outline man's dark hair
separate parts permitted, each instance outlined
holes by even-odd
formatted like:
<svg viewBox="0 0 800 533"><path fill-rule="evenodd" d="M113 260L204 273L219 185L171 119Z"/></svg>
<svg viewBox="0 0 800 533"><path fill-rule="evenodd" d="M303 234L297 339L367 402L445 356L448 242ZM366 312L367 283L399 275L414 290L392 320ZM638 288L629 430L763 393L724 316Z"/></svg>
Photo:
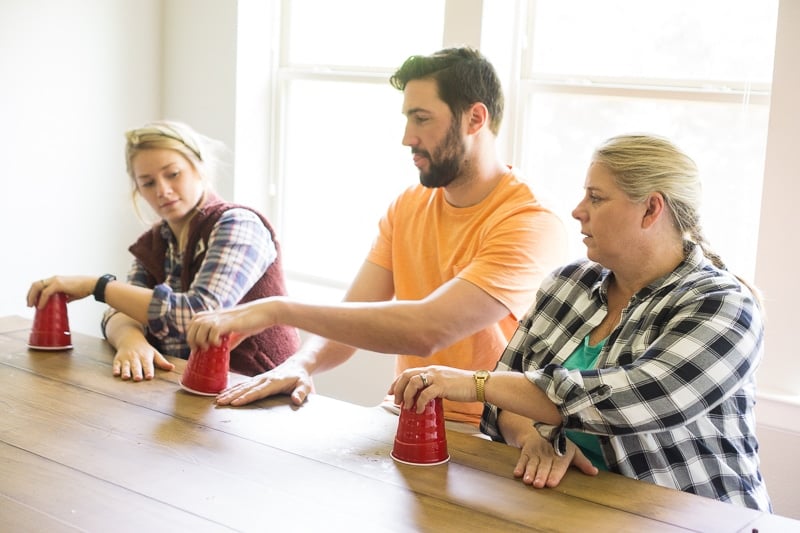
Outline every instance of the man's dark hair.
<svg viewBox="0 0 800 533"><path fill-rule="evenodd" d="M443 49L429 56L414 55L408 58L403 64L390 78L391 85L399 90L403 91L409 81L423 79L434 79L437 83L439 96L449 107L455 118L459 117L475 103L480 102L486 106L490 115L490 129L497 136L502 119L504 100L500 81L492 64L478 51L468 47Z"/></svg>

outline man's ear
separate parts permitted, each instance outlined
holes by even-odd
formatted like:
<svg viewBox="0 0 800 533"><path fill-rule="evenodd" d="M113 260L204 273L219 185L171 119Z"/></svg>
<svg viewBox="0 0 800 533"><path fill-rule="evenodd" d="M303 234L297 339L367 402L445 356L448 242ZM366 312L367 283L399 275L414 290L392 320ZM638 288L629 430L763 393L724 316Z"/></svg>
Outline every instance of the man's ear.
<svg viewBox="0 0 800 533"><path fill-rule="evenodd" d="M468 115L467 134L473 134L480 130L483 126L487 124L490 119L488 109L482 102L476 102L469 108Z"/></svg>

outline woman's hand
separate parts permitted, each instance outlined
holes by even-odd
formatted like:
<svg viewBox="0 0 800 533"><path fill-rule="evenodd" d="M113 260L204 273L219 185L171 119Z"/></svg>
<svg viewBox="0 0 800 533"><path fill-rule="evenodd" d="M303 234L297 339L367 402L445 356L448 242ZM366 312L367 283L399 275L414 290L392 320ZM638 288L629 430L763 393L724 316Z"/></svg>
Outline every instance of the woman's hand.
<svg viewBox="0 0 800 533"><path fill-rule="evenodd" d="M113 375L119 377L123 380L131 380L135 381L150 380L155 376L155 367L168 371L173 369L175 365L170 362L157 350L147 342L146 338L142 335L140 339L129 337L118 343L117 352L114 358L112 367Z"/></svg>
<svg viewBox="0 0 800 533"><path fill-rule="evenodd" d="M442 366L430 366L428 367L408 369L401 373L394 381L390 387L389 394L394 394L394 402L398 405L402 404L407 410L415 407L414 399L419 392L416 403L416 412L421 414L429 400L440 397L453 401L466 402L478 401L473 371L455 369L450 367Z"/></svg>
<svg viewBox="0 0 800 533"><path fill-rule="evenodd" d="M540 435L529 423L529 432L522 440L522 445L519 458L513 472L515 477L522 478L523 482L536 488L555 487L560 483L570 466L574 465L586 475L598 475L598 470L572 441L567 440L567 447L566 452L562 457L556 454L552 444Z"/></svg>
<svg viewBox="0 0 800 533"><path fill-rule="evenodd" d="M27 306L33 307L43 308L51 295L60 292L67 294L67 301L79 300L92 294L99 277L91 276L53 276L48 278L43 278L32 283L27 294Z"/></svg>

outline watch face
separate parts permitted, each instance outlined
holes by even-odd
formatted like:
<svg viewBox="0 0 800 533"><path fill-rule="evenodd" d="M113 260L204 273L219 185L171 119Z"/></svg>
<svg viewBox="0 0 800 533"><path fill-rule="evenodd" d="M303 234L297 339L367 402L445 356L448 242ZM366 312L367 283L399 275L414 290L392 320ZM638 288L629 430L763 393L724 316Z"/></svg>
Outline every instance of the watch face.
<svg viewBox="0 0 800 533"><path fill-rule="evenodd" d="M489 376L489 372L486 370L478 370L480 371L476 371L475 376L480 379L487 379Z"/></svg>

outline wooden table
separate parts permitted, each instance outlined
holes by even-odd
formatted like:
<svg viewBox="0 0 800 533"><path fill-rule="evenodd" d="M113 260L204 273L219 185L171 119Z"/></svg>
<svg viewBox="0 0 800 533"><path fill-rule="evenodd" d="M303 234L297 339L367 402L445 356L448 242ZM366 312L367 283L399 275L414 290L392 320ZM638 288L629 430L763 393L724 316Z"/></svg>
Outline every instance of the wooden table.
<svg viewBox="0 0 800 533"><path fill-rule="evenodd" d="M31 321L18 317L0 318L0 530L5 531L469 531L751 531L800 530L799 522L603 473L593 479L571 470L558 488L536 490L525 485L510 474L519 452L507 446L458 432L448 431L449 463L428 467L401 465L389 458L398 418L378 407L367 408L312 394L301 408L292 406L287 397L277 397L239 408L216 407L212 398L187 394L178 384L184 361L177 359L175 372L158 372L155 380L140 383L124 382L111 376L112 349L99 338L74 333L74 349L60 352L30 351L26 345Z"/></svg>

